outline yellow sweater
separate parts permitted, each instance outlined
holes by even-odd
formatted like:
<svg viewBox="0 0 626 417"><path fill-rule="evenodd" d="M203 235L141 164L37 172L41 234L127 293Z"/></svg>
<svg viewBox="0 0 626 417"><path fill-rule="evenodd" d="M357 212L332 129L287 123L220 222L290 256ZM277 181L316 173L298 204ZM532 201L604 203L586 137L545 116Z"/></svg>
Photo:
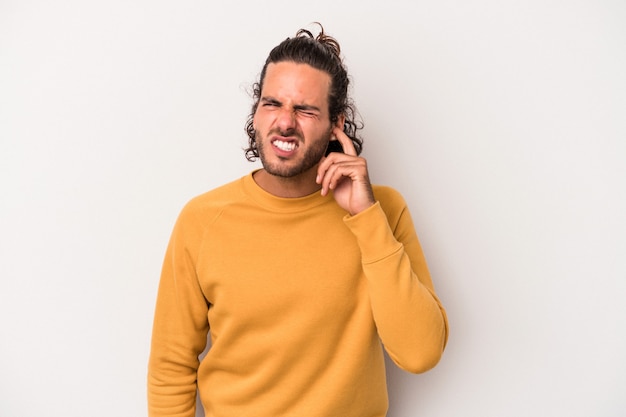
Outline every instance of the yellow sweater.
<svg viewBox="0 0 626 417"><path fill-rule="evenodd" d="M424 372L439 361L447 339L447 318L437 297L406 205L400 194L388 187L373 187L377 203L357 216L350 216L335 203L331 195L323 197L318 193L296 199L276 198L257 186L251 174L191 200L182 211L174 229L164 262L157 300L148 376L149 416L194 416L197 387L207 417L378 417L385 416L388 404L381 342L396 364L409 372ZM211 347L201 363L198 358L205 348L209 327Z"/></svg>

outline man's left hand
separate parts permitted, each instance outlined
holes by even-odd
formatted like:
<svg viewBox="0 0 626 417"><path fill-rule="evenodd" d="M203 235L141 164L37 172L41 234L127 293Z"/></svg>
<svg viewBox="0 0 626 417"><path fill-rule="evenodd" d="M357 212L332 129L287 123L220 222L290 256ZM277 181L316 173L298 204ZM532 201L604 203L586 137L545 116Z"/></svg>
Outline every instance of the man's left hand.
<svg viewBox="0 0 626 417"><path fill-rule="evenodd" d="M322 185L321 194L325 195L332 190L335 199L340 206L352 215L357 214L373 205L375 201L368 173L366 160L358 156L351 139L339 128L335 127L332 133L343 147L344 153L332 152L319 163L316 182Z"/></svg>

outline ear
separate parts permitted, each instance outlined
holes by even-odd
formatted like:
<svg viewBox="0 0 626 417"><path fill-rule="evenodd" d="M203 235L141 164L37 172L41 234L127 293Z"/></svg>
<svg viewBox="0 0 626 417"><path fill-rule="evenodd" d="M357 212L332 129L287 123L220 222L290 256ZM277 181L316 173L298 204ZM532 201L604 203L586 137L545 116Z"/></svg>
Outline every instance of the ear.
<svg viewBox="0 0 626 417"><path fill-rule="evenodd" d="M335 126L339 128L343 131L344 127L345 119L345 114L343 113L339 115Z"/></svg>

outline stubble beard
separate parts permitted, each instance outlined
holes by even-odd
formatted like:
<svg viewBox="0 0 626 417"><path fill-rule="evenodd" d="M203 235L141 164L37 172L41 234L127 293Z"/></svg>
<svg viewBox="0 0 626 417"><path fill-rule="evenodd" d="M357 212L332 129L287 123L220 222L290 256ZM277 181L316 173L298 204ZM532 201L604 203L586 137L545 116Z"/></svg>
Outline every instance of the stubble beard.
<svg viewBox="0 0 626 417"><path fill-rule="evenodd" d="M258 132L256 132L255 139L260 160L266 172L272 175L284 178L294 178L308 171L317 165L325 153L331 133L329 132L324 140L317 141L314 146L307 149L297 164L289 164L290 160L284 159L285 163L277 162L270 162L268 159L265 146L271 147L272 145L267 141L263 140ZM299 135L290 134L284 136L295 136L301 139ZM283 158L278 158L282 160Z"/></svg>

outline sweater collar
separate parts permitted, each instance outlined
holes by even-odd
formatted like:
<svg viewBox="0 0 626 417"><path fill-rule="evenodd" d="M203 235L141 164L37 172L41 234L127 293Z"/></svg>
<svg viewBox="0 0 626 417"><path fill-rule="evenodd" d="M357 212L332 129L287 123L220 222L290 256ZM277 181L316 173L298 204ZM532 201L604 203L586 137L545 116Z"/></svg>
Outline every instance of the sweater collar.
<svg viewBox="0 0 626 417"><path fill-rule="evenodd" d="M334 203L334 199L331 192L324 196L318 191L303 197L291 198L278 197L269 193L260 187L254 180L253 175L255 171L253 171L242 178L242 185L245 194L260 205L272 211L285 212L296 212L305 211L323 204Z"/></svg>

